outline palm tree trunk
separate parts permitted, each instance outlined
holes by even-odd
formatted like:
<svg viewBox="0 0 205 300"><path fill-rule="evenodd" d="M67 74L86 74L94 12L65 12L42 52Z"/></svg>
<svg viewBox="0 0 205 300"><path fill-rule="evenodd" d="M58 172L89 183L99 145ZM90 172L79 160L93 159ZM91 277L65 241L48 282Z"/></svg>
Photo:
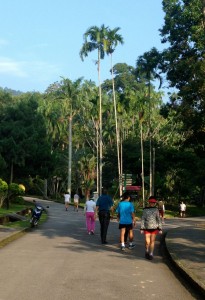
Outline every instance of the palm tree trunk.
<svg viewBox="0 0 205 300"><path fill-rule="evenodd" d="M99 90L99 195L103 194L102 193L102 93L101 88L100 71L100 50L98 50L98 72Z"/></svg>
<svg viewBox="0 0 205 300"><path fill-rule="evenodd" d="M71 182L72 166L72 112L69 118L69 139L68 156L68 185L67 190L70 194L71 196Z"/></svg>
<svg viewBox="0 0 205 300"><path fill-rule="evenodd" d="M119 136L118 122L117 115L116 101L115 92L114 78L113 73L112 56L112 53L111 56L111 70L112 78L113 96L114 107L115 117L116 134L117 150L118 167L118 171L119 189L120 195L122 195L122 183L121 179L122 175L120 161L120 153L119 149L120 145Z"/></svg>
<svg viewBox="0 0 205 300"><path fill-rule="evenodd" d="M149 151L150 161L150 196L152 195L153 191L153 176L152 169L153 171L152 155L152 141L151 124L151 86L150 77L149 79L149 83L148 87L149 91L148 90L149 98L149 143L150 147Z"/></svg>
<svg viewBox="0 0 205 300"><path fill-rule="evenodd" d="M156 150L154 146L153 149L153 166L152 181L153 184L152 189L152 195L154 195L155 191L155 164Z"/></svg>
<svg viewBox="0 0 205 300"><path fill-rule="evenodd" d="M142 121L141 124L140 130L141 134L141 161L142 175L141 173L142 179L142 195L143 203L143 207L145 207L145 194L144 179L144 155L143 140L143 134Z"/></svg>
<svg viewBox="0 0 205 300"><path fill-rule="evenodd" d="M97 165L96 163L97 169L96 171L97 175L97 195L99 195L99 129L97 124L96 129L96 142L97 148L96 146L97 152Z"/></svg>

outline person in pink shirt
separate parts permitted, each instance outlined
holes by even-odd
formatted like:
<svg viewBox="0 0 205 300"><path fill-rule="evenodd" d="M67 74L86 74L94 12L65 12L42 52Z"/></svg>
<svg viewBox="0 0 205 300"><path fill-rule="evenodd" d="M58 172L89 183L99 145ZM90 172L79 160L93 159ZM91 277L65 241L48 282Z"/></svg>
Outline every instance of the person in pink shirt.
<svg viewBox="0 0 205 300"><path fill-rule="evenodd" d="M96 204L93 198L90 198L90 199L86 201L84 209L86 218L86 223L87 231L89 235L94 235L95 229L96 210Z"/></svg>

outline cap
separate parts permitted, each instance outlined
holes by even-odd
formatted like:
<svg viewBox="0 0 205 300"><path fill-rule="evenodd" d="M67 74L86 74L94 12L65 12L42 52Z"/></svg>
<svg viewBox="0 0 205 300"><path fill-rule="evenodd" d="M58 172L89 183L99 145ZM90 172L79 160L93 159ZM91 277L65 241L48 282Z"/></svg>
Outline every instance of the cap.
<svg viewBox="0 0 205 300"><path fill-rule="evenodd" d="M151 198L147 201L150 203L156 203L158 201L154 198Z"/></svg>

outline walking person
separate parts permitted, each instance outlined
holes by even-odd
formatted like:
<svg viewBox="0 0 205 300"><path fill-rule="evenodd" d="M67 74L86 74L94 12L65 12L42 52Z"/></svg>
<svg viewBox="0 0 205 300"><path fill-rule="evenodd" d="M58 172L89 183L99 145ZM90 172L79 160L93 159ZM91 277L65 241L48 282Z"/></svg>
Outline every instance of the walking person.
<svg viewBox="0 0 205 300"><path fill-rule="evenodd" d="M161 199L158 203L158 207L160 216L162 221L162 224L164 224L164 221L165 207L164 203Z"/></svg>
<svg viewBox="0 0 205 300"><path fill-rule="evenodd" d="M157 233L162 234L162 224L158 209L156 206L157 201L154 196L150 196L148 201L149 205L149 206L144 208L142 217L141 222L141 234L144 233L145 239L145 258L151 260L153 259L153 255L155 244L156 235L159 234Z"/></svg>
<svg viewBox="0 0 205 300"><path fill-rule="evenodd" d="M183 218L185 217L186 209L186 205L182 200L179 207L180 207L180 217Z"/></svg>
<svg viewBox="0 0 205 300"><path fill-rule="evenodd" d="M133 226L137 226L136 225L134 210L134 206L130 201L130 197L128 193L126 191L123 195L123 200L119 203L117 208L116 211L118 214L117 219L118 217L120 233L121 249L123 252L125 249L125 243L126 233L129 237L129 249L133 249L135 246L135 244L133 244L134 235L133 230Z"/></svg>
<svg viewBox="0 0 205 300"><path fill-rule="evenodd" d="M68 209L70 201L70 196L69 192L66 192L64 195L65 206L65 210L68 211Z"/></svg>
<svg viewBox="0 0 205 300"><path fill-rule="evenodd" d="M90 198L90 199L86 201L84 209L86 218L86 223L87 231L89 235L94 235L95 229L96 212L96 204L93 198Z"/></svg>
<svg viewBox="0 0 205 300"><path fill-rule="evenodd" d="M113 201L111 197L107 194L107 189L103 189L102 194L97 200L97 201L96 205L99 219L100 225L101 240L102 244L107 244L107 239L106 241L108 226L109 228L110 218L110 209L112 212L113 206Z"/></svg>
<svg viewBox="0 0 205 300"><path fill-rule="evenodd" d="M78 213L79 199L80 198L78 194L76 193L74 196L74 212L76 210Z"/></svg>

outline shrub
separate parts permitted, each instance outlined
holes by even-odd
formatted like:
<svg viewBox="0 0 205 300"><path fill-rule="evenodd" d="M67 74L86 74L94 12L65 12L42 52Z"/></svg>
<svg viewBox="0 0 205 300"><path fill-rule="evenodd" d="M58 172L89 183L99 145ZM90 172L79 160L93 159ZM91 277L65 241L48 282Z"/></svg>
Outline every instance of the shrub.
<svg viewBox="0 0 205 300"><path fill-rule="evenodd" d="M5 199L6 199L8 190L8 184L0 178L0 208L2 207Z"/></svg>
<svg viewBox="0 0 205 300"><path fill-rule="evenodd" d="M10 185L9 183L8 190L8 195L9 201L14 203L16 198L18 197L16 196L21 196L25 194L25 192L23 188L19 185L15 183L11 183Z"/></svg>

